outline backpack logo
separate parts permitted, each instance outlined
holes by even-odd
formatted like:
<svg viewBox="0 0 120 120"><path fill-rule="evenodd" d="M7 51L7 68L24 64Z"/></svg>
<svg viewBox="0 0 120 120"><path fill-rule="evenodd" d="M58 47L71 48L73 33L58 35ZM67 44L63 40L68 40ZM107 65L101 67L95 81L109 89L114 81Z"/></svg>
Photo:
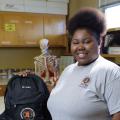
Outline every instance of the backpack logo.
<svg viewBox="0 0 120 120"><path fill-rule="evenodd" d="M27 88L25 89L29 88L28 89L32 87L30 86L22 86L22 88Z"/></svg>
<svg viewBox="0 0 120 120"><path fill-rule="evenodd" d="M31 108L23 108L20 113L21 118L25 120L34 120L35 114L34 110Z"/></svg>

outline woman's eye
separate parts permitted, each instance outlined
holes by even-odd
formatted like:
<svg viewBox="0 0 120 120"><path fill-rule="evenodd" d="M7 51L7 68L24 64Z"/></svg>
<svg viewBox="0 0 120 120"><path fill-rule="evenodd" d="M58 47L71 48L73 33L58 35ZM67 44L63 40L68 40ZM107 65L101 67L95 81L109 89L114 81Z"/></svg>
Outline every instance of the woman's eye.
<svg viewBox="0 0 120 120"><path fill-rule="evenodd" d="M80 42L76 41L72 41L72 44L78 44Z"/></svg>
<svg viewBox="0 0 120 120"><path fill-rule="evenodd" d="M86 39L85 41L84 39L84 43L90 43L92 41L90 39Z"/></svg>

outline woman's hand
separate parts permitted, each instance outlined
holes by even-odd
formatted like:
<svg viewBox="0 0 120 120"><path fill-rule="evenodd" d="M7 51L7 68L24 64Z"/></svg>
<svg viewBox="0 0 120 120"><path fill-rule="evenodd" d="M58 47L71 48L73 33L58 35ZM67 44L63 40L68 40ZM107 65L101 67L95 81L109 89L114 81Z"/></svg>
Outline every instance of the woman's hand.
<svg viewBox="0 0 120 120"><path fill-rule="evenodd" d="M55 60L51 65L51 63L47 63L47 67L49 74L49 76L53 78L53 82L57 83L55 82L58 80L59 76L59 71L58 64Z"/></svg>

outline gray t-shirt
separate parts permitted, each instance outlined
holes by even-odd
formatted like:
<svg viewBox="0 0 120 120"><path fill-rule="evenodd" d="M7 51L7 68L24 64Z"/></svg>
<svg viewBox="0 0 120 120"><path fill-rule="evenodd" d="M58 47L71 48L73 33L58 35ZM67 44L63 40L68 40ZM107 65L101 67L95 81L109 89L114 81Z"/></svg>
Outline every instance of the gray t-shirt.
<svg viewBox="0 0 120 120"><path fill-rule="evenodd" d="M63 72L56 86L52 91L48 100L48 108L52 116L52 120L111 120L111 115L119 111L120 111L120 67L113 63L107 60L100 56L99 57L95 62L94 62L89 65L85 66L78 66L78 63L73 64L68 66Z"/></svg>

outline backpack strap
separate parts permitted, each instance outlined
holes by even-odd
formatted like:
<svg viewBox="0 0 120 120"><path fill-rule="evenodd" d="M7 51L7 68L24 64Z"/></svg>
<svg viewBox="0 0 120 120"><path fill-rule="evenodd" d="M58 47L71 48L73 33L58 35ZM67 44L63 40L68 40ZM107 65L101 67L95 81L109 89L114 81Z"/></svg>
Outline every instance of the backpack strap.
<svg viewBox="0 0 120 120"><path fill-rule="evenodd" d="M11 99L10 97L12 93L10 92L12 91L10 86L12 85L13 80L15 80L18 76L19 75L14 75L9 81L6 88L4 97L5 109L10 109L10 104L8 100Z"/></svg>

